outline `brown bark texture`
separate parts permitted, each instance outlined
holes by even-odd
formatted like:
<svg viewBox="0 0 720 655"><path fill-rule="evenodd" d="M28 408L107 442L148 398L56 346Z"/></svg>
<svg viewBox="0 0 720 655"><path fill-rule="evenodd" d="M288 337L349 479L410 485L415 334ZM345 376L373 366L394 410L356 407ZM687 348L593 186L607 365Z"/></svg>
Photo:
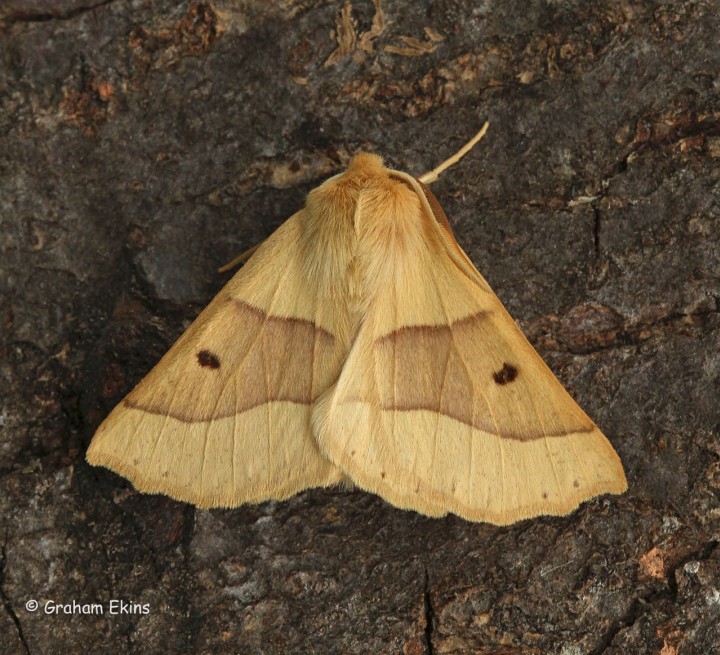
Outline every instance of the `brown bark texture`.
<svg viewBox="0 0 720 655"><path fill-rule="evenodd" d="M720 10L716 1L482 2L467 0L240 1L6 0L0 12L0 653L360 653L529 655L706 654L720 652ZM567 517L542 517L503 528L401 511L358 489L309 490L290 501L203 512L164 497L138 494L122 477L86 465L83 455L94 431L113 406L136 384L230 276L215 269L265 238L303 204L305 194L363 149L379 151L393 168L422 174L451 154L488 119L486 139L432 186L462 245L549 365L613 443L625 465L630 487L624 496L594 499ZM102 606L85 614L71 603ZM50 613L49 601L71 607Z"/></svg>

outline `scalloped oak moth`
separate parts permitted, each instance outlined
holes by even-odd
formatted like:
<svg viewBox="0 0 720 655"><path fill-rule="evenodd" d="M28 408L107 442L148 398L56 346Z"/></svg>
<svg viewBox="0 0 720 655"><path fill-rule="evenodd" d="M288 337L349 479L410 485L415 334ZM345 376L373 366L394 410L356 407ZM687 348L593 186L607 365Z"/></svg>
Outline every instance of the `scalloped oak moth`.
<svg viewBox="0 0 720 655"><path fill-rule="evenodd" d="M310 192L305 205L266 240L154 368L102 423L90 444L86 459L127 477L141 492L160 493L203 507L229 507L288 497L306 488L349 482L379 495L393 505L435 517L453 513L466 519L503 525L542 514L565 515L594 495L625 492L627 485L621 461L606 438L569 395L534 350L455 239L448 220L428 187L439 169L418 179L385 167L377 154L358 154L345 170Z"/></svg>

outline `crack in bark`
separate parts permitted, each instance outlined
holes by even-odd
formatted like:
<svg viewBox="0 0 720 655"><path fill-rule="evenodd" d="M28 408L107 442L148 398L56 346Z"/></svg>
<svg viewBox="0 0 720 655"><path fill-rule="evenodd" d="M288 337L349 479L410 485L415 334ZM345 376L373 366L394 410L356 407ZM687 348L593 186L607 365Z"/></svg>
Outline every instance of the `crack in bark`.
<svg viewBox="0 0 720 655"><path fill-rule="evenodd" d="M710 540L707 544L683 558L667 571L667 587L663 589L650 591L635 598L626 613L610 626L597 648L590 651L589 655L603 655L611 646L616 636L623 630L632 626L643 614L646 608L657 599L670 597L674 603L677 599L677 583L675 579L675 572L690 561L701 561L709 559L720 543L716 540Z"/></svg>
<svg viewBox="0 0 720 655"><path fill-rule="evenodd" d="M424 613L424 628L423 641L426 655L433 655L434 651L432 643L433 624L435 615L431 602L429 583L429 579L427 567L424 567L423 607Z"/></svg>
<svg viewBox="0 0 720 655"><path fill-rule="evenodd" d="M720 135L720 121L715 117L710 117L698 120L690 120L674 125L669 133L655 134L652 129L653 124L663 120L663 115L644 118L649 129L649 133L643 138L638 139L638 135L630 145L630 150L623 160L627 166L631 158L636 157L648 150L672 147L685 140L695 137L712 137Z"/></svg>
<svg viewBox="0 0 720 655"><path fill-rule="evenodd" d="M720 542L713 539L700 548L687 555L676 563L666 571L669 592L673 601L677 601L678 587L676 576L676 572L688 563L692 561L704 561L710 558Z"/></svg>
<svg viewBox="0 0 720 655"><path fill-rule="evenodd" d="M618 329L612 340L602 344L593 344L585 347L564 343L561 334L556 336L556 345L552 348L545 348L542 352L568 353L575 355L584 356L602 352L613 349L640 345L654 337L665 336L669 327L673 333L674 326L684 324L686 328L694 329L702 326L705 319L720 314L720 309L710 309L686 314L679 312L672 313L656 321L649 323L639 323Z"/></svg>
<svg viewBox="0 0 720 655"><path fill-rule="evenodd" d="M720 121L714 117L676 125L669 133L660 135L649 134L643 138L638 138L637 132L634 140L626 147L624 152L615 163L608 168L603 181L603 185L606 189L611 179L618 175L625 173L632 161L649 151L664 148L673 147L684 140L695 137L711 137L720 135ZM653 118L647 117L638 117L638 124L642 121L652 123L662 120L662 116L657 116Z"/></svg>
<svg viewBox="0 0 720 655"><path fill-rule="evenodd" d="M595 203L591 204L594 216L593 233L593 238L595 259L597 262L600 258L600 236L601 222L600 211L598 207Z"/></svg>
<svg viewBox="0 0 720 655"><path fill-rule="evenodd" d="M71 20L81 15L110 4L116 0L103 0L91 5L85 5L54 13L50 12L40 12L34 13L30 11L17 10L10 13L4 18L9 23L17 23L26 22L30 23L37 22L45 22L54 21ZM0 13L0 22L3 17Z"/></svg>
<svg viewBox="0 0 720 655"><path fill-rule="evenodd" d="M601 655L607 651L611 646L616 636L624 629L629 627L635 623L642 614L642 608L655 596L660 595L654 591L643 596L639 596L634 599L629 608L622 617L612 624L603 637L598 647L589 652L588 655Z"/></svg>
<svg viewBox="0 0 720 655"><path fill-rule="evenodd" d="M6 612L15 625L19 639L23 646L26 655L30 655L30 650L25 639L21 623L13 607L10 599L4 589L5 575L5 569L7 561L7 552L6 550L8 538L8 531L6 529L4 542L0 548L0 600L4 607Z"/></svg>

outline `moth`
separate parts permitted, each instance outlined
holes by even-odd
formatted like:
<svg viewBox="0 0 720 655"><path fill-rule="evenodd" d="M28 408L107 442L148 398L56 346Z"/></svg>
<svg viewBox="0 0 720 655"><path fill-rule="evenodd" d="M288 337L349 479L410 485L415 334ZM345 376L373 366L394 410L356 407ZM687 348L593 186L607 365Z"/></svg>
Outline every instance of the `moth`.
<svg viewBox="0 0 720 655"><path fill-rule="evenodd" d="M379 155L362 153L352 158L347 169L309 192L305 206L280 226L259 248L159 362L98 428L87 453L87 461L122 474L141 492L161 493L206 509L285 499L307 488L348 483L377 494L393 505L434 517L452 513L469 520L504 525L538 515L565 515L594 495L625 492L627 485L620 459L604 435L572 399L532 347L458 243L444 213L428 186L439 169L419 178L385 167Z"/></svg>

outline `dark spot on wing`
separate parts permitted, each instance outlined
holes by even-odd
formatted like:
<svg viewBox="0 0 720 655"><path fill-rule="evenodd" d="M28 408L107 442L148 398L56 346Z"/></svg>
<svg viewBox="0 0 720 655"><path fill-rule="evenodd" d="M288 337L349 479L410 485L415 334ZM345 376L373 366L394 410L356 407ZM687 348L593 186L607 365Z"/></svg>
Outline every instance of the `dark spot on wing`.
<svg viewBox="0 0 720 655"><path fill-rule="evenodd" d="M199 365L203 367L207 367L213 369L218 369L220 366L220 361L217 355L206 349L198 352L197 357Z"/></svg>
<svg viewBox="0 0 720 655"><path fill-rule="evenodd" d="M517 377L519 372L517 368L514 366L505 362L500 370L493 373L493 378L496 384L500 385L504 385L514 381Z"/></svg>

